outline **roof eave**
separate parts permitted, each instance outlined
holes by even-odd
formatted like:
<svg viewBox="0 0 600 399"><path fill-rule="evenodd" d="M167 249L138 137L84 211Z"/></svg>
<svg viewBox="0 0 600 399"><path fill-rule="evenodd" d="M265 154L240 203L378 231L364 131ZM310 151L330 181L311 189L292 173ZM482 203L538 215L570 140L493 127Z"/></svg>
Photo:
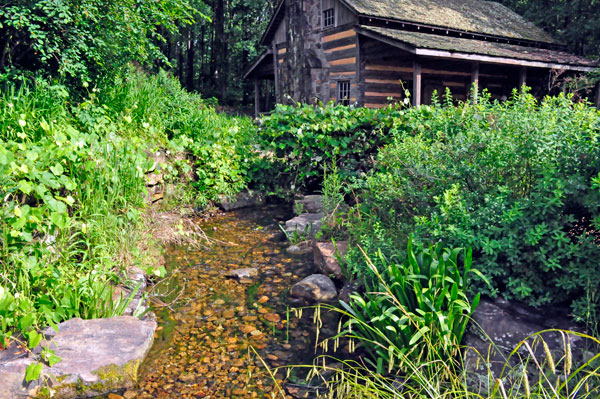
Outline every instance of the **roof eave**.
<svg viewBox="0 0 600 399"><path fill-rule="evenodd" d="M254 61L247 69L243 76L243 79L247 79L262 62L266 57L273 54L272 50L270 49L264 51L261 55L257 57Z"/></svg>
<svg viewBox="0 0 600 399"><path fill-rule="evenodd" d="M278 22L278 18L280 14L284 9L285 0L281 0L278 5L268 25L259 42L260 45L268 46L269 44L267 39L271 34L273 30L277 28Z"/></svg>
<svg viewBox="0 0 600 399"><path fill-rule="evenodd" d="M599 69L600 65L594 66L589 66L578 64L570 64L519 59L518 58L504 57L472 53L433 49L415 47L409 44L368 31L357 27L356 29L357 33L367 36L416 55L475 61L509 65L568 70L583 72L591 72Z"/></svg>

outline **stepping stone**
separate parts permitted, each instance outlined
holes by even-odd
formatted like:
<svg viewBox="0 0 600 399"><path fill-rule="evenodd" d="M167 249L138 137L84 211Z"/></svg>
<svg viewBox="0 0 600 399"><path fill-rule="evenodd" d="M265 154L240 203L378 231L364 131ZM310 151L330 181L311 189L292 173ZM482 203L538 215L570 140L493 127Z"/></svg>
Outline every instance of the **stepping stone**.
<svg viewBox="0 0 600 399"><path fill-rule="evenodd" d="M322 273L329 276L334 276L335 279L341 280L343 276L342 270L338 261L336 255L343 258L347 252L348 244L346 240L342 242L337 242L335 245L330 242L319 242L315 244L313 251L315 264L320 271Z"/></svg>
<svg viewBox="0 0 600 399"><path fill-rule="evenodd" d="M310 238L314 238L321 228L322 224L321 218L325 217L323 213L305 213L307 214L302 214L290 220L285 223L285 230L289 237L303 239Z"/></svg>
<svg viewBox="0 0 600 399"><path fill-rule="evenodd" d="M333 300L337 297L337 290L332 280L327 276L319 274L314 274L304 279L292 287L289 294L298 298L303 298L313 302L325 302Z"/></svg>

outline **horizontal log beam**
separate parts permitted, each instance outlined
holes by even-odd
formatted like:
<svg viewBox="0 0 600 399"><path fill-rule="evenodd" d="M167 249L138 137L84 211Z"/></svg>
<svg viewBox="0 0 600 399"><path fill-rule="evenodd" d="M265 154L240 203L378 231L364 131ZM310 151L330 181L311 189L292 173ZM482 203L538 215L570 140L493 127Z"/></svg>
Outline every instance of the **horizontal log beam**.
<svg viewBox="0 0 600 399"><path fill-rule="evenodd" d="M383 71L375 70L365 70L362 76L366 79L378 79L397 80L395 81L401 80L405 81L412 80L412 72Z"/></svg>
<svg viewBox="0 0 600 399"><path fill-rule="evenodd" d="M364 101L366 105L366 103L373 104L381 104L386 105L390 103L390 102L387 97L383 96L366 96L365 94Z"/></svg>
<svg viewBox="0 0 600 399"><path fill-rule="evenodd" d="M332 70L330 73L330 79L339 79L337 80L343 79L347 80L349 79L353 79L355 76L355 70L351 70L353 71L339 72L334 73Z"/></svg>
<svg viewBox="0 0 600 399"><path fill-rule="evenodd" d="M356 66L353 62L353 64L333 65L331 66L330 73L334 74L338 73L347 72L351 72L355 73L356 71Z"/></svg>
<svg viewBox="0 0 600 399"><path fill-rule="evenodd" d="M355 46L354 48L328 53L326 53L326 57L329 62L336 60L349 59L353 59L355 64L356 62L356 58L357 52Z"/></svg>
<svg viewBox="0 0 600 399"><path fill-rule="evenodd" d="M366 83L366 91L377 92L388 92L403 93L404 88L397 80L394 84L386 83L388 84L374 83Z"/></svg>
<svg viewBox="0 0 600 399"><path fill-rule="evenodd" d="M329 62L331 66L348 65L352 65L355 69L356 61L356 57L353 57L349 58L345 58L333 60Z"/></svg>
<svg viewBox="0 0 600 399"><path fill-rule="evenodd" d="M323 43L323 49L326 51L330 50L333 48L340 47L352 44L356 45L356 39L355 35L350 37L334 40L332 40L328 42Z"/></svg>
<svg viewBox="0 0 600 399"><path fill-rule="evenodd" d="M323 42L325 43L330 42L334 40L337 40L351 37L355 38L356 34L354 30L347 30L349 31L345 31L326 36L323 37Z"/></svg>
<svg viewBox="0 0 600 399"><path fill-rule="evenodd" d="M400 99L404 97L402 93L393 91L385 92L377 92L367 91L366 93L365 91L365 96L371 98L379 97L388 98Z"/></svg>
<svg viewBox="0 0 600 399"><path fill-rule="evenodd" d="M412 67L405 67L390 65L383 65L367 64L365 68L368 72L369 70L376 71L383 71L390 72L388 71L399 72L405 72L410 73L414 72Z"/></svg>
<svg viewBox="0 0 600 399"><path fill-rule="evenodd" d="M355 42L351 44L337 47L332 48L324 52L327 54L333 53L345 50L354 49L355 51L357 47Z"/></svg>

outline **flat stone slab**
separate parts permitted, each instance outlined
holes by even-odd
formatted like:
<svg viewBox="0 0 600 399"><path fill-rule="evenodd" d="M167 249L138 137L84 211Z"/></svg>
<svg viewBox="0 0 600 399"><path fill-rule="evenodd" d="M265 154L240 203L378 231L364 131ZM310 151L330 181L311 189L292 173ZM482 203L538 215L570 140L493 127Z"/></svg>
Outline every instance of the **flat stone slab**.
<svg viewBox="0 0 600 399"><path fill-rule="evenodd" d="M348 241L342 241L335 244L331 242L317 242L313 248L314 262L320 272L326 275L331 276L339 280L343 279L343 275L341 267L338 260L338 257L343 258L347 252L348 246Z"/></svg>
<svg viewBox="0 0 600 399"><path fill-rule="evenodd" d="M234 210L263 205L265 202L265 197L261 194L246 191L238 194L234 197L230 198L223 196L220 197L218 206L224 211L229 212Z"/></svg>
<svg viewBox="0 0 600 399"><path fill-rule="evenodd" d="M97 396L121 389L125 389L133 387L138 377L138 369L153 344L156 321L142 321L128 315L114 318L91 320L73 319L60 324L58 334L51 327L45 331L45 339L39 348L46 346L53 350L62 361L51 367L45 366L41 378L47 381L42 385L50 388L54 398L73 398ZM40 385L39 380L26 385L24 379L26 366L33 362L33 358L20 358L0 365L0 399L10 399L35 395Z"/></svg>
<svg viewBox="0 0 600 399"><path fill-rule="evenodd" d="M538 332L550 329L556 329L568 331L582 331L568 316L569 308L548 307L541 309L535 309L525 305L500 299L492 300L483 298L472 316L472 321L463 339L462 345L473 349L465 351L465 366L471 384L478 385L482 377L487 377L486 366L490 367L494 377L498 378L503 371L506 360L512 351L518 346L521 341ZM565 342L561 333L557 332L546 332L541 335L556 359L565 355ZM573 364L577 364L585 355L585 340L575 335L569 335L568 341L573 355ZM547 356L541 345L532 345L536 358L541 364ZM537 371L531 360L528 364L529 370L529 377L533 382L537 377ZM519 356L513 356L509 364L513 367L519 367ZM529 355L522 345L519 355L526 359ZM485 386L472 386L477 389L485 389Z"/></svg>
<svg viewBox="0 0 600 399"><path fill-rule="evenodd" d="M299 209L302 211L299 213L319 213L323 212L323 195L307 195L295 201L295 209Z"/></svg>
<svg viewBox="0 0 600 399"><path fill-rule="evenodd" d="M327 276L319 274L315 274L310 276L309 276L297 283L291 288L290 295L299 298L303 298L313 302L324 302L331 301L337 298L337 290L333 281Z"/></svg>
<svg viewBox="0 0 600 399"><path fill-rule="evenodd" d="M288 235L293 237L294 235L300 238L314 238L321 228L322 224L321 218L325 217L323 213L305 213L307 214L302 214L290 220L285 223L285 229Z"/></svg>
<svg viewBox="0 0 600 399"><path fill-rule="evenodd" d="M229 271L225 273L225 277L235 279L242 283L252 283L255 278L258 277L258 269L254 268L245 268L241 269L237 269Z"/></svg>

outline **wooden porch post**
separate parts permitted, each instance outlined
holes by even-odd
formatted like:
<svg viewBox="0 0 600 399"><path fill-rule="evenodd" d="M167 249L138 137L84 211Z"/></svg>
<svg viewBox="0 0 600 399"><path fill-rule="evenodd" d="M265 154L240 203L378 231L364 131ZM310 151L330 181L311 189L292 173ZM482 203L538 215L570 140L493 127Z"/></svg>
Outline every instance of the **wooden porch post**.
<svg viewBox="0 0 600 399"><path fill-rule="evenodd" d="M520 70L519 81L519 90L522 90L523 86L527 84L527 67L522 66Z"/></svg>
<svg viewBox="0 0 600 399"><path fill-rule="evenodd" d="M419 60L415 60L413 67L413 93L412 91L413 99L413 106L417 106L421 105L422 87L422 76L421 65Z"/></svg>
<svg viewBox="0 0 600 399"><path fill-rule="evenodd" d="M271 80L267 80L266 86L267 85L265 100L265 112L267 112L271 111L271 90L272 82Z"/></svg>
<svg viewBox="0 0 600 399"><path fill-rule="evenodd" d="M255 117L258 118L260 114L260 87L258 79L254 78L254 92L255 112Z"/></svg>
<svg viewBox="0 0 600 399"><path fill-rule="evenodd" d="M594 102L597 109L600 109L600 82L597 82L595 88L595 100Z"/></svg>
<svg viewBox="0 0 600 399"><path fill-rule="evenodd" d="M281 100L279 96L279 68L278 56L277 47L275 41L273 41L273 54L274 76L275 98L275 102L277 103L281 102Z"/></svg>
<svg viewBox="0 0 600 399"><path fill-rule="evenodd" d="M478 102L479 80L480 71L479 68L479 63L480 62L476 61L472 63L471 80L471 86L468 91L474 90L473 95L473 102L476 103ZM475 86L475 89L472 88Z"/></svg>

